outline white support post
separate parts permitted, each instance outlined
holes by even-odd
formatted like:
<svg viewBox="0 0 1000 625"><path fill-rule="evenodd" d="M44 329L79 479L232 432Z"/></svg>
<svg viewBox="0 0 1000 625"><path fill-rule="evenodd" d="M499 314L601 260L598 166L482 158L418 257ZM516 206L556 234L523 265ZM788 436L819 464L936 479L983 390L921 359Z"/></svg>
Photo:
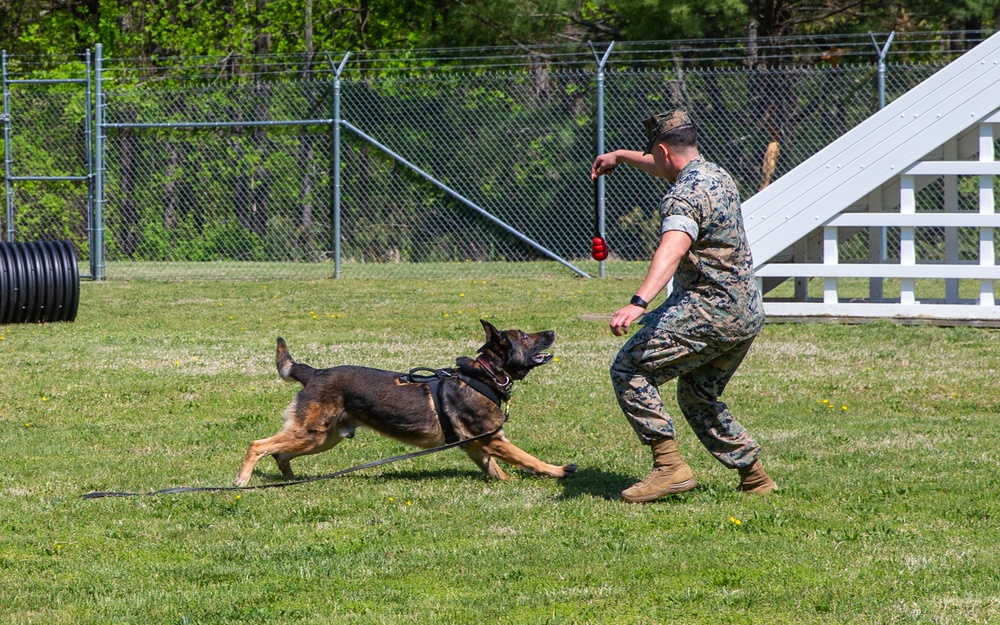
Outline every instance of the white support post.
<svg viewBox="0 0 1000 625"><path fill-rule="evenodd" d="M954 175L945 175L943 178L944 208L945 213L958 213L958 177ZM944 227L945 263L949 265L957 265L959 260L958 229L954 227ZM945 283L945 303L954 304L959 303L959 281L954 278L946 278ZM944 144L944 161L958 161L957 139L953 138Z"/></svg>
<svg viewBox="0 0 1000 625"><path fill-rule="evenodd" d="M979 139L979 159L982 163L995 161L994 133L992 124L985 123L980 126ZM996 263L994 243L994 228L984 227L980 229L980 248L979 252L981 266L994 266ZM993 214L995 198L994 193L994 184L992 176L980 176L979 185L979 214ZM981 306L995 306L994 285L993 280L981 280L980 285L980 295L979 302Z"/></svg>
<svg viewBox="0 0 1000 625"><path fill-rule="evenodd" d="M823 265L835 265L839 264L838 236L838 228L834 226L825 226L823 232ZM838 279L835 277L828 277L824 279L824 304L838 304L839 302L837 287Z"/></svg>
<svg viewBox="0 0 1000 625"><path fill-rule="evenodd" d="M869 245L869 263L878 264L885 261L885 227L874 227L868 227ZM869 300L874 303L883 301L883 278L869 278ZM873 213L883 212L882 191L878 189L868 194L868 212Z"/></svg>
<svg viewBox="0 0 1000 625"><path fill-rule="evenodd" d="M900 214L915 214L916 210L915 199L915 178L911 175L902 175L900 183ZM914 227L910 226L900 227L900 265L916 265L915 249ZM911 278L903 278L900 284L900 304L905 305L912 305L916 303L915 296L915 281Z"/></svg>
<svg viewBox="0 0 1000 625"><path fill-rule="evenodd" d="M802 277L794 277L794 299L798 302L806 302L808 295L808 278ZM794 256L794 262L801 263L805 263L809 262L808 245L805 240L801 239L795 243L793 252Z"/></svg>

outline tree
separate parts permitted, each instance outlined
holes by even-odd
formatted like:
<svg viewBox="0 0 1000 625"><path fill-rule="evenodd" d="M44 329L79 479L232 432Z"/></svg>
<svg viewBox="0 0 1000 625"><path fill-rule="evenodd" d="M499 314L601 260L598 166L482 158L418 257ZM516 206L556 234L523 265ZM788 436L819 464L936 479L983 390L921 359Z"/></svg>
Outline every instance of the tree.
<svg viewBox="0 0 1000 625"><path fill-rule="evenodd" d="M759 37L877 31L992 29L1000 27L1000 0L906 0L889 4L871 0L709 0L155 0L0 0L0 47L14 54L73 54L102 43L107 57L151 58L168 56L241 55L327 51L516 45L527 49L543 44L567 42L665 40L745 36L752 20Z"/></svg>

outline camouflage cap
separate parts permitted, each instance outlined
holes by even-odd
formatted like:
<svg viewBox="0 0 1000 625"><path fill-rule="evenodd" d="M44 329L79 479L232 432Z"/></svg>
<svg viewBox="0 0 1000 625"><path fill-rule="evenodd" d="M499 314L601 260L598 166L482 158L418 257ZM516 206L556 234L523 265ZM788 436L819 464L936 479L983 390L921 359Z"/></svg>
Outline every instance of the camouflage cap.
<svg viewBox="0 0 1000 625"><path fill-rule="evenodd" d="M693 124L685 110L672 110L652 116L642 121L643 122L648 142L644 154L649 154L657 139L664 134L676 128L687 125Z"/></svg>

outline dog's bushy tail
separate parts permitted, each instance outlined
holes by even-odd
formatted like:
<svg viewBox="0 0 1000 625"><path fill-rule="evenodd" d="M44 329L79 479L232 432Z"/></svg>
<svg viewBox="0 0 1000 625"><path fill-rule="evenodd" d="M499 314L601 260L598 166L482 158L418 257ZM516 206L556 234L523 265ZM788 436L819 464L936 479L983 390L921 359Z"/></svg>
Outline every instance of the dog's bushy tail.
<svg viewBox="0 0 1000 625"><path fill-rule="evenodd" d="M285 382L297 381L304 385L312 378L316 370L308 365L295 362L292 358L288 351L286 343L283 338L277 337L276 364L279 375Z"/></svg>

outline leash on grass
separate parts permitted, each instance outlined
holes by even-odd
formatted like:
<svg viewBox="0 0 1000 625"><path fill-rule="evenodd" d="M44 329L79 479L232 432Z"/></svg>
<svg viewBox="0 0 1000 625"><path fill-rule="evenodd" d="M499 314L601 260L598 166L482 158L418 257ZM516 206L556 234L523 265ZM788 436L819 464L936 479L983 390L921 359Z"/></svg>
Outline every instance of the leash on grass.
<svg viewBox="0 0 1000 625"><path fill-rule="evenodd" d="M325 475L288 481L249 486L189 487L173 487L145 493L120 492L114 491L100 491L83 494L80 498L93 499L108 497L128 497L151 496L192 492L212 492L256 490L285 487L335 478L365 469L431 454L457 447L497 434L503 427L510 414L505 412L502 424L493 431L440 446L369 462Z"/></svg>

